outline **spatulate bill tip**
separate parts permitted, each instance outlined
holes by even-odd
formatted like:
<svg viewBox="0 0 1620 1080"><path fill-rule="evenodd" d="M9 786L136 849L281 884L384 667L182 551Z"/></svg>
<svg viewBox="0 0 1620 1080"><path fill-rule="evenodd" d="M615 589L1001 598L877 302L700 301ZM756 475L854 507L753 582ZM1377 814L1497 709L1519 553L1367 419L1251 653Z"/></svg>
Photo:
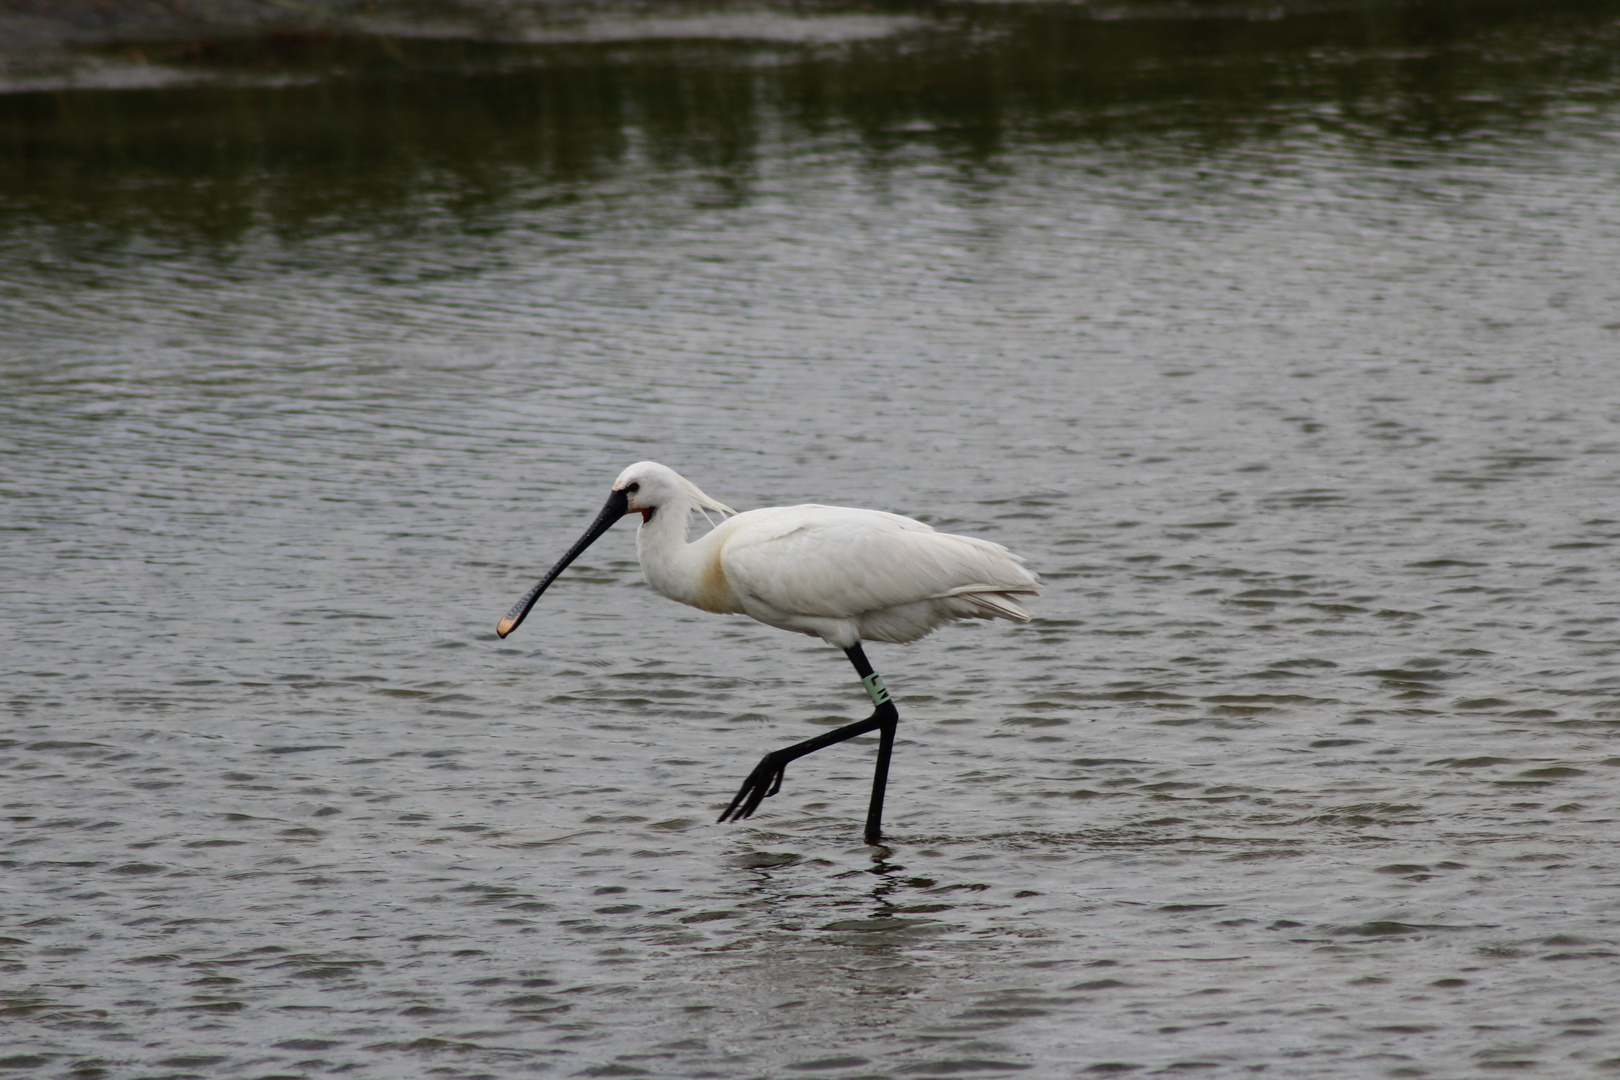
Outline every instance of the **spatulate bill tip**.
<svg viewBox="0 0 1620 1080"><path fill-rule="evenodd" d="M502 619L497 626L497 633L500 638L504 639L516 627L516 621L509 616Z"/></svg>

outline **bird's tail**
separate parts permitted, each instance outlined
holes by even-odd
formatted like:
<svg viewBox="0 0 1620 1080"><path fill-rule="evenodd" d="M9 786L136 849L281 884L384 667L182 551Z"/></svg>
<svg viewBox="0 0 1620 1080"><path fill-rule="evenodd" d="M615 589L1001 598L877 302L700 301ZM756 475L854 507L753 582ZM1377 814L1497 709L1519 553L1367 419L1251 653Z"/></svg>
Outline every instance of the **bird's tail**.
<svg viewBox="0 0 1620 1080"><path fill-rule="evenodd" d="M1033 613L1015 594L1003 592L973 592L960 594L960 599L967 601L982 612L982 617L1000 618L1018 622L1029 622L1033 617Z"/></svg>

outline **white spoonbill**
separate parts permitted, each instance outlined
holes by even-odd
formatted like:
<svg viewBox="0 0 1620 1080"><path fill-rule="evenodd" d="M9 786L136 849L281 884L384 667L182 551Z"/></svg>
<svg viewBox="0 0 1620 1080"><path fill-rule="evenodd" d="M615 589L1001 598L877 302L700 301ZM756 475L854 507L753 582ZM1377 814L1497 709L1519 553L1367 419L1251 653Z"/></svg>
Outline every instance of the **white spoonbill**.
<svg viewBox="0 0 1620 1080"><path fill-rule="evenodd" d="M880 742L865 832L867 844L880 843L882 806L899 713L861 648L862 640L908 643L947 623L968 618L1001 618L1024 623L1032 617L1022 598L1039 593L1038 579L1004 546L977 538L937 532L922 522L886 512L811 504L757 509L739 515L666 466L644 460L625 469L615 481L606 504L586 532L497 625L502 639L517 627L549 584L583 551L625 514L641 514L636 550L646 579L663 596L710 612L744 614L768 625L816 636L846 652L876 708L870 717L765 755L718 820L744 820L781 787L786 765L800 757L877 729ZM728 517L696 542L687 542L692 511L712 510Z"/></svg>

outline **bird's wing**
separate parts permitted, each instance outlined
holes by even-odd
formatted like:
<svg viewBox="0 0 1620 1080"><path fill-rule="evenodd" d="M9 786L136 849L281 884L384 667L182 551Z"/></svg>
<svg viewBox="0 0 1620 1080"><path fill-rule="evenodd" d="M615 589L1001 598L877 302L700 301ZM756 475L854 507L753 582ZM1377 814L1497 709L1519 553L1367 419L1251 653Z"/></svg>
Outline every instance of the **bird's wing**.
<svg viewBox="0 0 1620 1080"><path fill-rule="evenodd" d="M749 523L747 513L727 523L736 530L726 537L719 558L732 588L783 613L845 619L915 601L979 592L1034 592L1037 581L1017 557L993 542L938 532L920 521L879 511L810 505L780 508Z"/></svg>

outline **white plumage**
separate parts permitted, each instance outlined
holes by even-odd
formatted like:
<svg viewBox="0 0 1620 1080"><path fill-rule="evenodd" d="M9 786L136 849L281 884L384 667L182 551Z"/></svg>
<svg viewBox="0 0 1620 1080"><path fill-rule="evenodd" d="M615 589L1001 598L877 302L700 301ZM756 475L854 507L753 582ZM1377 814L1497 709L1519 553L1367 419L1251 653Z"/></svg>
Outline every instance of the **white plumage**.
<svg viewBox="0 0 1620 1080"><path fill-rule="evenodd" d="M729 517L695 542L687 543L691 511L701 509L732 513L665 466L645 461L623 471L614 488L639 487L629 498L630 511L651 510L637 532L637 552L648 582L664 596L710 611L744 614L769 625L813 635L845 649L861 641L910 642L958 618L995 618L1026 622L1032 615L1020 598L1038 593L1038 579L1005 547L985 540L939 532L914 519L880 511L813 504L759 509Z"/></svg>
<svg viewBox="0 0 1620 1080"><path fill-rule="evenodd" d="M750 816L761 800L779 789L785 764L809 752L875 729L883 734L866 834L869 843L878 843L883 791L898 713L861 649L861 641L910 642L949 622L971 618L1000 618L1024 623L1032 617L1023 599L1039 593L1038 578L999 543L936 531L920 521L882 511L807 504L736 513L666 466L644 460L622 471L597 521L538 584L516 604L497 629L502 638L515 629L547 586L574 558L624 514L641 513L636 547L646 581L666 597L711 612L744 614L766 624L819 637L846 651L877 707L873 717L766 756L721 819ZM692 512L718 512L726 518L694 542L687 541Z"/></svg>

